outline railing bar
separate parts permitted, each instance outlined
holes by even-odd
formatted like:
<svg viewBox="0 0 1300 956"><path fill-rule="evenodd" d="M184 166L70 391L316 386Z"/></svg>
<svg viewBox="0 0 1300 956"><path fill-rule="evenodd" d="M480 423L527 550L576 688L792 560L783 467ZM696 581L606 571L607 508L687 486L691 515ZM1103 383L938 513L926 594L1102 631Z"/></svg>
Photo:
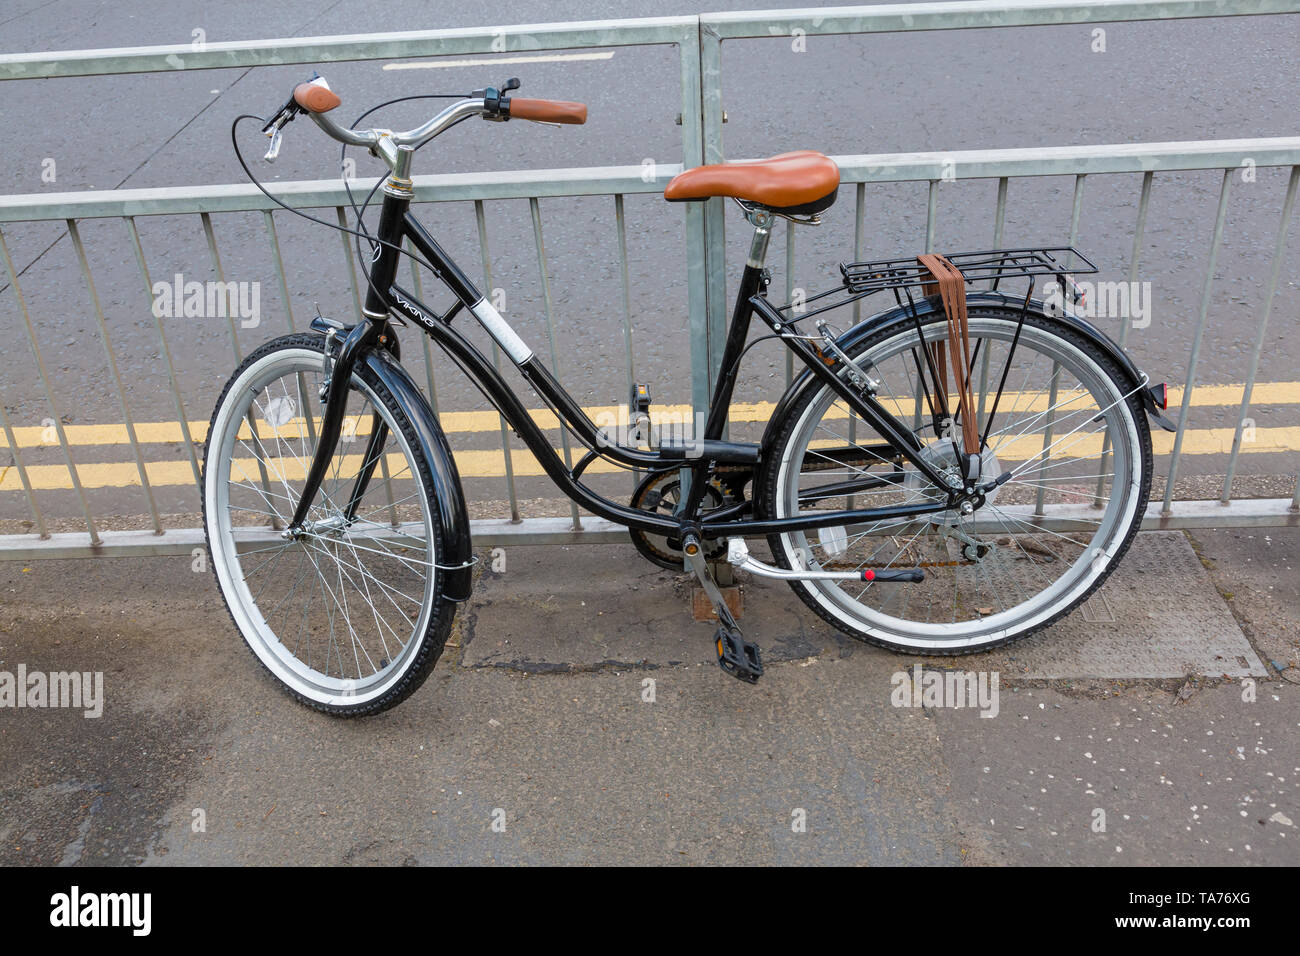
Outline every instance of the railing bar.
<svg viewBox="0 0 1300 956"><path fill-rule="evenodd" d="M1075 178L1068 245L1073 249L1078 240L1086 179L1086 174L1077 174ZM1049 409L1055 405L1061 369L1059 360L1053 359L1049 400ZM1040 486L1037 492L1035 514L1040 515L1044 514L1046 486ZM1045 450L1051 444L1055 413L1049 413L1045 441ZM1066 258L1066 271L1071 268L1075 260L1075 256L1072 250ZM1066 289L1061 288L1062 300L1064 305ZM1044 463L1050 459L1050 451L1044 456Z"/></svg>
<svg viewBox="0 0 1300 956"><path fill-rule="evenodd" d="M1190 353L1179 419L1173 447L1161 513L1166 516L1171 513L1176 478L1181 456L1183 440L1187 426L1198 361L1209 310L1215 269L1224 227L1233 168L1224 168L1216 219L1206 268L1198 320Z"/></svg>
<svg viewBox="0 0 1300 956"><path fill-rule="evenodd" d="M381 447L378 451L380 469L385 484L390 516L390 524L392 528L397 529L400 523L392 486L392 481L386 455Z"/></svg>
<svg viewBox="0 0 1300 956"><path fill-rule="evenodd" d="M939 180L931 179L928 185L927 218L925 237L925 253L933 253L934 247L938 208L938 196Z"/></svg>
<svg viewBox="0 0 1300 956"><path fill-rule="evenodd" d="M16 273L2 231L0 231L0 254L3 258L13 293L24 322L29 342L50 410L72 483L78 495L84 514L88 533L92 544L98 544L100 540L69 444L43 359L25 300L21 292Z"/></svg>
<svg viewBox="0 0 1300 956"><path fill-rule="evenodd" d="M212 261L221 288L226 288L224 269L221 262L216 243L210 215L205 212L200 214ZM227 318L236 364L242 363L242 354L235 325L233 310L226 308ZM262 440L257 428L256 419L251 406L245 418L255 442L261 447ZM270 494L270 479L265 463L259 456L258 465L261 484L265 493ZM273 519L272 526L278 528L278 519Z"/></svg>
<svg viewBox="0 0 1300 956"><path fill-rule="evenodd" d="M282 300L284 305L287 328L289 333L295 332L290 296L280 246L272 212L263 209L264 223L271 249L279 283ZM316 430L310 406L311 392L308 388L301 372L296 377L300 401L302 405L301 411L305 420L309 439L314 448L316 442Z"/></svg>
<svg viewBox="0 0 1300 956"><path fill-rule="evenodd" d="M1130 291L1135 286L1138 277L1148 211L1153 182L1153 172L1147 171L1143 175L1134 239L1129 272ZM1126 318L1120 328L1119 343L1122 349L1126 344L1132 321Z"/></svg>
<svg viewBox="0 0 1300 956"><path fill-rule="evenodd" d="M67 222L70 237L81 266L104 348L106 361L114 383L123 421L136 462L141 484L146 496L155 532L159 534L163 533L160 517L126 396L117 361L113 351L103 310L93 279L84 245L76 221L69 218Z"/></svg>
<svg viewBox="0 0 1300 956"><path fill-rule="evenodd" d="M354 237L348 232L339 232L341 240L348 272L354 304L356 319L358 323L364 321L362 306L351 241ZM336 211L339 226L347 230L348 227L343 206L337 206Z"/></svg>
<svg viewBox="0 0 1300 956"><path fill-rule="evenodd" d="M1089 174L1141 173L1151 169L1168 172L1237 167L1246 158L1254 159L1257 167L1290 167L1300 162L1300 137L1265 138L959 151L923 154L843 154L830 157L840 166L842 184L862 182L892 183L923 182L942 177L955 161L964 179ZM0 195L0 221L34 221L212 213L276 209L275 203L250 184L223 184L207 186ZM654 177L646 177L642 166L594 167L500 171L490 173L417 175L413 179L417 191L432 203L525 198L658 193L681 165L657 164ZM276 183L270 190L297 206L317 208L348 206L342 181L335 179ZM368 189L374 180L356 180L352 185ZM691 130L691 139L698 142L698 130ZM703 160L694 158L687 166L697 165Z"/></svg>
<svg viewBox="0 0 1300 956"><path fill-rule="evenodd" d="M200 216L217 279L222 289L226 288L224 269L221 262L209 213L203 212ZM239 342L234 319L234 310L226 307L228 325L234 354L237 365L242 362L242 352ZM262 448L262 441L251 404L245 418L251 434L258 446ZM270 495L270 477L265 463L259 455L257 466L263 491ZM279 529L279 519L272 519L272 526Z"/></svg>
<svg viewBox="0 0 1300 956"><path fill-rule="evenodd" d="M215 273L222 289L226 288L224 269L221 262L209 213L203 212L200 216ZM227 319L236 365L242 362L243 358L235 324L234 310L226 307Z"/></svg>
<svg viewBox="0 0 1300 956"><path fill-rule="evenodd" d="M640 18L508 25L491 28L458 28L308 37L283 37L249 40L208 42L205 49L196 51L190 43L47 52L39 54L0 54L0 81L31 79L52 76L87 76L310 64L436 56L471 56L551 50L678 44L698 29L698 17L665 16Z"/></svg>
<svg viewBox="0 0 1300 956"><path fill-rule="evenodd" d="M22 461L17 440L4 404L3 398L0 396L0 424L3 428L16 468L41 539L49 539L49 534L43 516L39 507L30 481L25 466Z"/></svg>
<svg viewBox="0 0 1300 956"><path fill-rule="evenodd" d="M1149 171L1144 173L1129 271L1129 287L1131 296L1136 286L1153 177L1153 173ZM1108 430L1103 437L1103 445L1099 463L1097 483L1094 500L1094 506L1099 508L1103 507L1103 493L1105 486L1105 477L1108 473L1110 450L1110 434ZM1124 348L1132 322L1131 316L1122 316L1119 338L1120 348Z"/></svg>
<svg viewBox="0 0 1300 956"><path fill-rule="evenodd" d="M977 408L977 424L981 435L983 432L987 418L988 381L990 366L990 356L992 349L992 339L986 339L981 355L979 387L979 398Z"/></svg>
<svg viewBox="0 0 1300 956"><path fill-rule="evenodd" d="M1245 385L1231 451L1227 466L1221 502L1227 504L1231 499L1231 488L1244 434L1244 423L1249 410L1276 288L1285 256L1286 241L1297 192L1297 185L1300 181L1300 166L1294 166L1291 172L1284 201L1282 214L1276 239L1269 282Z"/></svg>
<svg viewBox="0 0 1300 956"><path fill-rule="evenodd" d="M1005 224L1005 218L1009 186L1009 178L1004 176L998 179L998 183L993 240L993 249L1000 249L1003 243ZM992 278L989 282L989 289L995 288L996 280Z"/></svg>
<svg viewBox="0 0 1300 956"><path fill-rule="evenodd" d="M426 378L431 406L436 416L439 412L437 394L433 369L432 355L428 336L421 334L420 338L425 362ZM418 299L423 300L424 296L422 273L415 257L416 251L408 238L406 248L413 254L407 257L412 275L413 291Z"/></svg>
<svg viewBox="0 0 1300 956"><path fill-rule="evenodd" d="M539 202L536 197L531 197L529 201L533 224L540 277L542 286L553 375L557 380L561 380L561 370L558 360L548 269L543 236ZM566 467L572 468L571 454L567 428L561 424L560 433L563 455ZM570 501L570 508L575 530L581 530L581 522L576 502Z"/></svg>
<svg viewBox="0 0 1300 956"><path fill-rule="evenodd" d="M174 365L161 320L153 309L153 285L150 278L135 220L130 216L126 216L122 218L127 225L132 240L133 248L144 283L146 299L150 303L149 312L153 319L159 339L161 352L165 360L179 427L191 462L196 488L201 496L203 492L201 475L194 444L175 372Z"/></svg>
<svg viewBox="0 0 1300 956"><path fill-rule="evenodd" d="M521 521L509 436L509 428L504 416L499 414L499 426L512 523L517 523ZM485 285L484 293L491 301L494 289L484 203L480 200L475 202L475 213L478 230ZM492 357L494 366L499 373L501 369L500 350L494 339L492 345Z"/></svg>
<svg viewBox="0 0 1300 956"><path fill-rule="evenodd" d="M1048 417L1044 434L1043 462L1044 467L1050 459L1050 449L1053 443L1055 416L1061 369L1059 362L1054 362L1050 383L1048 402ZM1045 501L1046 485L1040 483L1036 496L1035 510L1034 515L1039 518L1045 515Z"/></svg>
<svg viewBox="0 0 1300 956"><path fill-rule="evenodd" d="M854 261L865 261L865 183L857 183L855 189L854 255ZM856 445L856 430L857 415L850 410L848 433L848 437L850 445ZM862 299L855 299L853 303L853 322L856 326L861 320ZM847 510L854 510L856 496L849 495L847 499Z"/></svg>
<svg viewBox="0 0 1300 956"><path fill-rule="evenodd" d="M988 377L992 347L992 339L987 339L982 350L980 371L979 396L977 411L977 423L980 433L983 433L986 413ZM1005 218L1009 187L1009 177L1000 177L998 183L993 240L993 249L1000 249L1003 243L1005 228ZM997 280L992 278L989 282L989 289L994 288Z"/></svg>
<svg viewBox="0 0 1300 956"><path fill-rule="evenodd" d="M264 225L266 230L272 253L281 295L284 305L287 331L292 334L295 329L286 273L284 268L280 246L272 212L268 210L263 210Z"/></svg>
<svg viewBox="0 0 1300 956"><path fill-rule="evenodd" d="M865 183L856 183L855 188L854 252L854 261L865 261ZM855 326L861 319L862 299L855 299L853 303L853 322Z"/></svg>
<svg viewBox="0 0 1300 956"><path fill-rule="evenodd" d="M795 235L795 223L791 220L786 220L785 231L786 246L785 250L786 258L785 273L787 302L792 302L795 294L795 252L796 248ZM784 349L785 357L785 380L787 387L793 379L794 366L793 361L794 353L789 349Z"/></svg>
<svg viewBox="0 0 1300 956"><path fill-rule="evenodd" d="M631 401L635 383L635 374L631 319L631 297L629 267L627 247L624 194L615 193L615 216L621 276L623 307L623 322L626 382L629 405L628 409L629 421L633 411ZM632 471L633 488L640 484L641 470L637 468Z"/></svg>
<svg viewBox="0 0 1300 956"><path fill-rule="evenodd" d="M1069 238L1068 245L1074 247L1078 240L1085 186L1087 174L1078 174L1075 178ZM1066 262L1067 271L1073 266L1075 257L1072 251L1067 257Z"/></svg>

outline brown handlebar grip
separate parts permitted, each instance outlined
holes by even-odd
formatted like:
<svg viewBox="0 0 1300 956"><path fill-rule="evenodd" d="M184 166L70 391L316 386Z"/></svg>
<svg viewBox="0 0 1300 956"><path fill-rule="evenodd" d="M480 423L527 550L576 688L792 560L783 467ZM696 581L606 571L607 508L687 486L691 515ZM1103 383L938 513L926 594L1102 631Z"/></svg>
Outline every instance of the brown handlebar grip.
<svg viewBox="0 0 1300 956"><path fill-rule="evenodd" d="M316 85L310 82L304 82L297 85L293 92L293 99L303 109L315 114L325 113L335 108L341 104L341 98L332 91L322 86Z"/></svg>
<svg viewBox="0 0 1300 956"><path fill-rule="evenodd" d="M509 118L552 123L575 125L585 124L587 117L587 106L581 103L538 99L511 98Z"/></svg>

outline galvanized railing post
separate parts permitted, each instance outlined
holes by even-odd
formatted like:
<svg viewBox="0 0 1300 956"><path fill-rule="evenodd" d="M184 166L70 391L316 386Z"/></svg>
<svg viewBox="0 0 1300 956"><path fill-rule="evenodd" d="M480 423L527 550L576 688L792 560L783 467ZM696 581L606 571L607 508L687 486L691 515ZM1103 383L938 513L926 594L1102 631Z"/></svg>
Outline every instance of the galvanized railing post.
<svg viewBox="0 0 1300 956"><path fill-rule="evenodd" d="M727 320L726 199L715 198L704 202L706 250L707 325L709 386L711 391L720 371L726 336ZM699 31L700 68L703 142L703 160L707 165L724 162L722 84L721 69L722 42L717 33L701 23Z"/></svg>
<svg viewBox="0 0 1300 956"><path fill-rule="evenodd" d="M509 428L504 416L499 414L498 418L504 465L512 523L518 523L521 519L518 503L509 434ZM480 199L474 202L476 221L478 230L485 285L484 294L490 301L495 297L484 205ZM499 372L501 367L500 348L494 339L491 344L492 358L494 366ZM429 337L421 336L427 344Z"/></svg>
<svg viewBox="0 0 1300 956"><path fill-rule="evenodd" d="M3 396L0 394L0 425L3 429L7 443L13 457L14 463L29 506L33 515L38 535L42 539L47 539L49 535L42 512L39 506L28 474L21 455L19 445L4 403Z"/></svg>
<svg viewBox="0 0 1300 956"><path fill-rule="evenodd" d="M712 372L710 364L708 309L710 272L707 260L709 241L707 233L705 203L685 203L686 263L690 335L692 406L697 419L707 411L711 392ZM705 162L705 134L700 34L697 20L691 30L686 30L679 44L682 104L682 166L687 169Z"/></svg>
<svg viewBox="0 0 1300 956"><path fill-rule="evenodd" d="M292 334L295 330L287 278L284 267L280 246L272 212L268 210L263 210L264 225L269 241L278 279L281 296L284 305L287 330ZM301 409L311 447L316 447L316 432L314 418L307 398L310 394L302 372L298 372L296 377Z"/></svg>
<svg viewBox="0 0 1300 956"><path fill-rule="evenodd" d="M1245 422L1248 414L1276 288L1284 260L1287 236L1297 194L1297 185L1300 180L1300 166L1293 166L1291 172L1283 204L1282 214L1277 233L1269 280L1244 389L1220 502L1226 505L1230 503L1232 483L1243 440Z"/></svg>
<svg viewBox="0 0 1300 956"><path fill-rule="evenodd" d="M1210 304L1216 263L1224 229L1233 168L1224 168L1222 182L1212 239L1206 265L1198 320L1189 357L1179 418L1167 478L1161 513L1166 516L1172 513L1172 503L1185 433L1187 428L1199 357Z"/></svg>
<svg viewBox="0 0 1300 956"><path fill-rule="evenodd" d="M1130 303L1136 293L1142 246L1153 177L1153 172L1147 171L1143 176L1129 272L1129 287ZM1103 494L1110 456L1111 435L1108 429L1103 438L1102 452L1099 463L1097 483L1094 498L1094 507L1101 508L1103 504ZM1122 349L1125 345L1129 330L1132 324L1132 315L1123 315L1121 319L1119 342Z"/></svg>
<svg viewBox="0 0 1300 956"><path fill-rule="evenodd" d="M539 202L535 197L529 200L532 218L540 279L542 288L552 371L557 380L562 380L562 371L559 363L555 329L548 263L543 236ZM568 429L561 425L560 430L561 446L566 467L572 468L572 457ZM570 508L574 530L581 530L581 520L576 502L570 501Z"/></svg>
<svg viewBox="0 0 1300 956"><path fill-rule="evenodd" d="M160 351L165 362L179 428L191 465L196 487L202 495L202 480L194 445L170 350L160 316L153 307L153 284L151 280L138 231L133 217L125 215L124 220L127 225L136 259L144 284L145 296L159 341Z"/></svg>
<svg viewBox="0 0 1300 956"><path fill-rule="evenodd" d="M627 396L630 404L635 384L634 355L632 340L631 309L631 294L626 229L624 195L619 193L614 195L615 203L615 224L619 255L622 298L622 317ZM633 491L641 480L641 469L633 469ZM628 414L630 421L633 410L629 403Z"/></svg>
<svg viewBox="0 0 1300 956"><path fill-rule="evenodd" d="M146 497L155 533L163 534L160 517L133 421L115 354L113 350L103 310L91 273L87 255L76 221L69 218L67 224L69 235L80 263L104 348L106 363L113 380L123 422L134 456L141 485Z"/></svg>
<svg viewBox="0 0 1300 956"><path fill-rule="evenodd" d="M35 332L2 231L0 231L0 252L20 314L23 321L38 373L52 417L51 421L61 447L72 485L78 496L84 516L88 534L92 545L98 544L100 540L78 470L72 455L59 408L39 346Z"/></svg>

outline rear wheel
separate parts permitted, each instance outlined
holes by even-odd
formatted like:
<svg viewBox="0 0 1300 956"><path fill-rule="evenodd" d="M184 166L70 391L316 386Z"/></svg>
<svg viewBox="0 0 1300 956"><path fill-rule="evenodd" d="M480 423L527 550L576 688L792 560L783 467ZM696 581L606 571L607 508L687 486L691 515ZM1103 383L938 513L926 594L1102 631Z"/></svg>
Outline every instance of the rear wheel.
<svg viewBox="0 0 1300 956"><path fill-rule="evenodd" d="M322 335L296 334L271 341L251 354L233 374L214 410L204 455L204 520L213 569L230 614L252 652L292 696L315 709L344 717L375 713L396 705L422 683L444 649L456 606L442 595L441 549L431 473L408 414L363 361L357 363L350 382L342 434L302 535L291 540L283 536L299 501L321 423ZM349 521L347 508L367 451L375 470ZM388 433L381 447L370 448L375 429Z"/></svg>
<svg viewBox="0 0 1300 956"><path fill-rule="evenodd" d="M924 516L768 536L776 560L782 567L840 570L922 568L922 582L793 581L791 587L810 608L850 636L897 650L933 654L960 654L983 650L1032 633L1068 612L1106 579L1128 547L1145 511L1151 476L1150 434L1145 414L1121 370L1091 343L1049 317L1032 316L1025 320L981 458L982 476L1012 475L970 516L951 510ZM897 454L827 386L812 384L774 427L774 449L765 462L757 503L766 515L783 518L825 510L858 509L944 501L946 497L912 464ZM956 472L955 428L938 435L918 366L928 369L915 325L867 337L849 353L880 385L878 399L923 442L922 458L942 472ZM973 387L979 432L983 434L1017 327L1019 312L973 307L969 311ZM940 314L922 325L926 344L947 341L947 320ZM853 495L845 494L844 482L854 483Z"/></svg>

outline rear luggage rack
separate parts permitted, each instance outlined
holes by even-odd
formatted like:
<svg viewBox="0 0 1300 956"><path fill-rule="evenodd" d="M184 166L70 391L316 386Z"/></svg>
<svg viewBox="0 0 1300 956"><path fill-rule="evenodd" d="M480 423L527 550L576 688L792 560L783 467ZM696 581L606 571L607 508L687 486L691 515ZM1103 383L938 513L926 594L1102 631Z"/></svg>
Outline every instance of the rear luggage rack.
<svg viewBox="0 0 1300 956"><path fill-rule="evenodd" d="M910 304L915 294L922 296L936 292L933 278L915 257L839 264L843 286L808 297L797 303L792 302L776 309L792 323L883 291L891 291L899 305L903 304L904 296ZM961 271L967 283L988 282L990 290L997 291L1000 282L1028 278L1031 292L1038 276L1052 276L1065 289L1073 274L1095 274L1099 269L1072 245L945 254L946 258Z"/></svg>
<svg viewBox="0 0 1300 956"><path fill-rule="evenodd" d="M992 280L994 290L1001 280L1046 275L1063 276L1076 273L1088 274L1098 272L1096 266L1073 247L1054 247L945 254L947 259L960 270L968 283L983 280ZM910 258L839 264L844 286L850 291L864 293L922 287L933 281L928 272L914 257ZM1068 256L1069 266L1061 259Z"/></svg>

